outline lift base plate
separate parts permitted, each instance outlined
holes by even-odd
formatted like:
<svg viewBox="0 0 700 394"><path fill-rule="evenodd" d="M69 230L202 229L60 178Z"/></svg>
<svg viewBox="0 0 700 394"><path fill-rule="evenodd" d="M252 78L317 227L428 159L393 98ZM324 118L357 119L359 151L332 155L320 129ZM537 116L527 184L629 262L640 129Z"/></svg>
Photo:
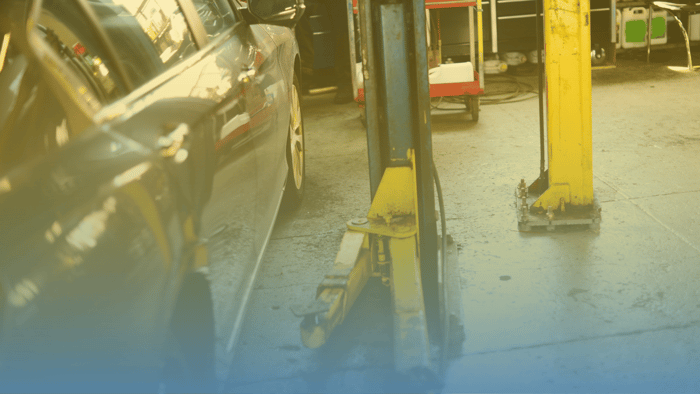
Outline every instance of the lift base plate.
<svg viewBox="0 0 700 394"><path fill-rule="evenodd" d="M566 208L565 212L555 211L536 211L530 208L536 202L540 195L538 194L523 192L522 187L516 187L515 193L516 201L515 205L516 209L518 224L518 230L522 232L536 231L540 230L553 231L559 228L576 226L598 230L601 222L601 208L596 198L594 198L593 204L589 206L579 207L572 206Z"/></svg>

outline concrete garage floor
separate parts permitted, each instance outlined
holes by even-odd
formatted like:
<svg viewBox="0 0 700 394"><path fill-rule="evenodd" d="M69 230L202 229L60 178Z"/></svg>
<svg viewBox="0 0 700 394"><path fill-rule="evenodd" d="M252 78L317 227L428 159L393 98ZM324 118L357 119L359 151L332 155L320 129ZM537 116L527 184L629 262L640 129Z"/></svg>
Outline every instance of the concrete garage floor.
<svg viewBox="0 0 700 394"><path fill-rule="evenodd" d="M460 266L466 337L460 357L452 363L446 374L443 392L544 392L599 391L700 392L700 124L700 74L676 73L663 66L621 60L616 69L593 71L593 149L595 193L603 208L600 232L590 230L536 234L517 232L513 192L519 180L534 181L539 170L537 99L508 104L483 106L479 123L471 123L464 112L434 112L432 116L434 155L444 189L448 231L461 246ZM370 203L365 134L355 105L333 106L331 94L305 97L307 196L300 211L281 217L271 239L250 303L226 388L226 392L376 392L409 390L394 384L388 290L371 282L346 323L336 330L325 348L310 351L301 344L298 319L290 312L289 305L311 301L319 282L334 260L347 220L365 215Z"/></svg>

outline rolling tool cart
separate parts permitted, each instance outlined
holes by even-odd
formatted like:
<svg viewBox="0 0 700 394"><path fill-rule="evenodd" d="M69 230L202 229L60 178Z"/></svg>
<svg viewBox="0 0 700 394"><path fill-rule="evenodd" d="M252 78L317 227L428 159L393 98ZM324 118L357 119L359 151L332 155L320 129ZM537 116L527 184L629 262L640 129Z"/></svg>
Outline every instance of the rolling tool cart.
<svg viewBox="0 0 700 394"><path fill-rule="evenodd" d="M429 66L430 97L463 97L467 110L471 113L473 121L478 121L479 115L480 97L484 92L483 68L484 69L483 43L482 4L481 0L472 1L456 0L425 0ZM470 55L469 62L455 63L442 63L441 48L441 37L439 11L431 15L430 10L435 10L458 7L467 7L469 11L469 41ZM356 32L354 15L358 13L357 0L347 0L350 56L351 62L353 91L360 108L364 108L364 81L368 77L363 75L362 63L355 63L356 56L356 49L355 38Z"/></svg>

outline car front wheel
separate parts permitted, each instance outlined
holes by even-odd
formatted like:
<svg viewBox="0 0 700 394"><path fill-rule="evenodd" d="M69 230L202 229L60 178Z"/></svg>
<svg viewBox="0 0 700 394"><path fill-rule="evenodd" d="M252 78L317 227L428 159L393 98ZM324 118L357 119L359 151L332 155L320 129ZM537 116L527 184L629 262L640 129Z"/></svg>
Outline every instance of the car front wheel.
<svg viewBox="0 0 700 394"><path fill-rule="evenodd" d="M301 105L300 86L297 75L295 74L291 93L289 132L286 151L288 167L288 175L285 190L284 203L285 209L296 209L300 205L303 198L305 185L305 151L304 130Z"/></svg>

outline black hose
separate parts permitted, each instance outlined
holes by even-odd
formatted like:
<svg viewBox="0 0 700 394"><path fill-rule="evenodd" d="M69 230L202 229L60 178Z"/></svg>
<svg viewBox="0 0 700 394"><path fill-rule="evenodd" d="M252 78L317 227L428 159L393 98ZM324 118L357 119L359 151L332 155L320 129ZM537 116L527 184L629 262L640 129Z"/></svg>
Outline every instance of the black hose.
<svg viewBox="0 0 700 394"><path fill-rule="evenodd" d="M512 90L502 91L489 91L482 94L480 100L482 105L488 105L510 103L518 102L528 100L534 98L536 93L534 87L527 83L521 81L513 76L505 74L490 75L488 79L496 83L512 84L516 87ZM463 103L464 96L454 96L450 97L440 97L436 104L431 104L431 109L444 110L464 111L463 107L440 107L440 104L444 102L448 103L459 104Z"/></svg>
<svg viewBox="0 0 700 394"><path fill-rule="evenodd" d="M436 188L438 199L440 213L441 229L441 235L442 233L441 242L442 251L441 258L442 264L441 271L443 286L446 279L446 267L447 261L446 256L447 252L446 223L444 202L443 195L437 170L433 159L433 163L434 180Z"/></svg>

